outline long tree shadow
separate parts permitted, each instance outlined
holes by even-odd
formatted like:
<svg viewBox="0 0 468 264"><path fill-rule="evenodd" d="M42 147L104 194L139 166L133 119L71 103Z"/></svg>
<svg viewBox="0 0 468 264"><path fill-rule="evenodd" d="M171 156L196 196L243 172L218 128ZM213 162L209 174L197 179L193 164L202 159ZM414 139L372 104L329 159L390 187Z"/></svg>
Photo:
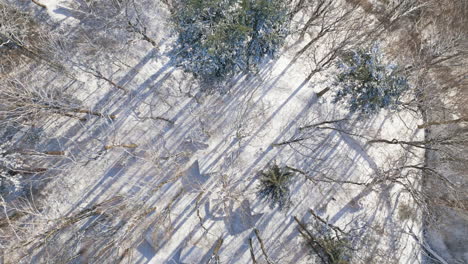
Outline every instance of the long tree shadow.
<svg viewBox="0 0 468 264"><path fill-rule="evenodd" d="M190 218L196 217L197 209L192 205L196 199L193 193L185 194L186 190L193 186L189 183L184 182L187 178L176 179L172 182L180 167L186 166L196 158L204 157L200 162L202 174L212 172L227 164L226 157L231 156L234 161L247 152L247 148L261 136L272 122L280 116L306 88L309 80L304 81L296 88L272 110L266 118L261 120L246 140L234 137L235 131L232 127L225 128L228 132L213 146L208 146L209 135L201 139L190 134L204 124L195 118L204 114L209 118L207 126L213 130L221 129L233 120L232 113L237 111L258 91L250 107L255 109L271 94L275 87L291 68L294 62L290 63L276 76L269 76L271 69L261 70L259 78L245 78L239 77L230 84L234 87L228 94L207 96L204 98L220 100L219 108L206 110L209 114L202 113L208 106L199 103L197 94L190 98L175 100L176 105L174 110L156 108L166 115L173 115L169 118L176 123L172 125L155 124L143 127L132 116L136 109L148 99L156 98L155 93L167 86L174 85L171 78L177 70L174 66L171 58L164 64L127 94L117 91L108 84L102 86L110 89L99 97L92 109L117 114L117 120L88 120L82 130L79 123L64 132L60 137L71 140L59 143L76 157L86 153L101 152L106 143L110 143L118 132L120 142L127 140L145 144L145 138L162 138L166 143L152 147L164 147L170 150L168 154L187 153L178 163L170 159L160 161L158 170L146 165L147 160L140 158L150 149L139 145L138 150L120 151L108 150L83 166L88 173L97 173L93 167L102 162L108 162L104 165L102 175L94 176L84 194L69 209L69 215L81 206L95 204L108 197L122 192L136 200L140 199L144 206L164 206L183 207L173 214L175 218L172 224L175 230L184 234L175 238L183 237L181 244L168 238L156 248L150 249L140 239L131 245L135 248L140 247L140 252L151 252L135 261L144 263L148 261L166 246L175 248L174 252L166 252L170 259L178 261L189 253L181 251L187 244L183 241L195 234L196 230L185 233L184 229ZM240 237L249 235L248 230L255 226L263 230L271 226L281 226L274 235L270 235L267 239L278 240L283 236L292 237L297 233L290 232L293 222L289 219L276 223L269 217L276 212L262 216L250 222L247 228L235 226L245 215L245 202L240 207L230 207L231 221L223 217L210 217L213 222L219 222L225 225L227 232L223 237L233 236ZM341 134L335 145L328 148L325 143L332 138L338 136L339 132L330 132L317 147L309 150L308 155L323 157L322 161L310 164L310 158L300 164L301 168L319 170L330 158L339 157L336 153L338 144L344 143L356 152L344 169L350 173L340 175L347 179L358 158L364 159L372 169L376 169L377 165L354 138ZM241 176L252 175L260 165L282 157L285 148L277 148L270 145L257 157L247 162L240 172ZM306 104L294 114L292 119L285 122L279 133L268 140L275 143L292 133L296 127L296 121L306 114L312 106L317 105L317 97L311 95ZM115 77L118 86L132 86L135 79L140 73L155 57L156 51L152 50L145 55L121 77ZM216 179L207 179L200 184L208 190L216 187ZM204 261L211 257L217 246L213 245L208 251L200 253ZM300 201L288 213L300 213L304 208L304 201ZM84 20L80 13L59 9L58 12ZM343 208L331 220L335 222L348 213L348 208ZM251 189L256 179L253 177L243 185L246 191ZM156 224L153 214L148 216L142 222ZM199 198L210 208L208 193ZM249 249L244 245L236 249L235 256ZM292 192L298 192L303 187L297 183ZM252 203L252 207L262 207L261 202ZM151 104L163 104L160 97ZM90 143L93 139L100 139L101 144ZM268 79L268 85L262 84L262 78ZM214 223L206 229L210 231L216 227ZM291 161L295 162L300 159L291 155ZM175 198L169 204L167 196ZM366 195L364 191L356 197L362 197ZM329 191L327 197L334 195L333 191ZM88 225L95 219L90 219L84 226ZM141 236L140 229L134 236ZM154 189L165 182L162 188ZM154 155L162 155L160 150ZM187 143L186 138L192 141ZM88 23L93 21L82 21ZM103 245L92 245L98 247Z"/></svg>

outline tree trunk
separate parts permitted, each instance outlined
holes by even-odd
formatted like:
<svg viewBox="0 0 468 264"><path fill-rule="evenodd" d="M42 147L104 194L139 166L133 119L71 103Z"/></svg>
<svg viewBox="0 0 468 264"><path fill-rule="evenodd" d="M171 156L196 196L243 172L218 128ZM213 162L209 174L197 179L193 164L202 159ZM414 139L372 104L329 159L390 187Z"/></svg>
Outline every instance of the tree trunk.
<svg viewBox="0 0 468 264"><path fill-rule="evenodd" d="M96 116L101 117L107 117L113 120L117 117L114 115L106 115L99 112L97 112L85 109L75 109L71 111L77 113L82 113Z"/></svg>
<svg viewBox="0 0 468 264"><path fill-rule="evenodd" d="M419 125L418 126L419 129L423 129L429 127L429 126L440 125L452 124L464 122L468 122L468 116L464 116L466 117L457 118L459 119L441 121L435 121L427 122L423 124Z"/></svg>
<svg viewBox="0 0 468 264"><path fill-rule="evenodd" d="M36 0L31 0L33 3L45 9L48 7L46 6L45 5L41 3Z"/></svg>

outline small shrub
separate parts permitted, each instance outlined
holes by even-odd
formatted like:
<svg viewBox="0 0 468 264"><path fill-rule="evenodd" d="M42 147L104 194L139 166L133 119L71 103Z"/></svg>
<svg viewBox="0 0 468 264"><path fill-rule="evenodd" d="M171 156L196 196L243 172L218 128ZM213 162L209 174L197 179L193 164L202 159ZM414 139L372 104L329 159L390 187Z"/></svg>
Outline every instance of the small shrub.
<svg viewBox="0 0 468 264"><path fill-rule="evenodd" d="M409 219L413 219L414 215L413 210L408 204L403 203L402 205L401 203L398 209L398 215L400 220L404 221Z"/></svg>
<svg viewBox="0 0 468 264"><path fill-rule="evenodd" d="M317 242L321 245L326 253L327 259L328 257L329 264L348 264L350 257L349 242L344 238L339 237L332 235L331 229L330 231L326 233L319 237Z"/></svg>
<svg viewBox="0 0 468 264"><path fill-rule="evenodd" d="M314 230L311 230L296 218L300 227L299 231L303 236L311 250L312 254L317 254L324 263L329 264L346 264L351 263L352 252L351 243L349 239L349 234L342 232L340 233L335 229L319 221L313 223L312 226Z"/></svg>
<svg viewBox="0 0 468 264"><path fill-rule="evenodd" d="M338 88L333 101L335 103L345 101L350 111L369 115L377 113L381 109L396 109L401 103L400 99L403 93L409 89L408 83L406 77L399 74L397 65L392 64L388 64L383 61L383 56L377 45L369 50L361 49L348 52L342 55L338 65L339 72L336 79L335 84Z"/></svg>
<svg viewBox="0 0 468 264"><path fill-rule="evenodd" d="M294 173L287 167L280 167L274 163L272 166L260 172L260 184L258 194L261 198L270 201L270 205L273 209L273 207L277 206L281 209L289 206L290 202L290 192L289 187L291 183Z"/></svg>

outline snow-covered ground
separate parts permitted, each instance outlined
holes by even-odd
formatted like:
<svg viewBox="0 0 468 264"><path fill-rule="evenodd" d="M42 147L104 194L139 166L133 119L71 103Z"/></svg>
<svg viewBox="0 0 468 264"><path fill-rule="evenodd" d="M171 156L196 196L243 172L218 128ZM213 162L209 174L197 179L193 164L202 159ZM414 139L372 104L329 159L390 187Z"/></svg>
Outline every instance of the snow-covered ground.
<svg viewBox="0 0 468 264"><path fill-rule="evenodd" d="M315 258L299 232L294 216L308 224L318 221L310 214L310 208L324 219L348 232L353 248L353 263L418 263L419 249L409 230L417 234L420 228L418 211L413 211L409 195L391 183L373 183L403 155L400 147L386 144L366 144L370 138L418 139L424 135L414 132L419 120L404 112L397 114L382 111L379 115L364 119L347 113L343 106L331 103L333 90L319 98L316 93L331 85L332 68L318 73L309 81L304 81L311 71L306 55L289 67L289 63L300 46L284 52L275 60L265 64L256 76L237 76L222 93L205 93L189 75L174 67L167 55L172 40L170 28L166 22L167 12L162 5L154 12L161 15L154 18L152 32L160 46L156 49L145 41L136 41L115 57L125 61L120 64L110 56L102 56L96 65L106 66L102 73L129 92L124 91L79 70L67 89L91 109L115 115L115 120L96 118L83 122L64 118L51 120L44 124L45 133L53 138L45 144L50 148L65 150L70 159L63 162L64 170L41 191L44 208L39 218L51 220L31 231L38 235L58 225L53 220L72 215L94 205L101 205L104 217L93 217L66 231L55 240L45 243L46 251L16 251L13 255L23 256L23 262L47 259L48 252L65 251L71 256L80 252L75 261L87 262L87 256L109 248L129 263L215 263L215 254L221 263L252 263L249 241L252 237L253 253L259 263L312 263ZM257 198L258 172L273 163L289 166L308 173L309 179L297 172L292 186L291 207L282 211ZM80 12L71 10L72 1L43 1L50 19L62 29L80 28ZM302 136L299 127L344 118L348 120L331 124L325 129L312 129L303 141L278 146L273 145ZM265 258L254 230L258 230L269 259ZM411 217L401 217L401 208L409 208ZM114 227L113 231L98 232L107 225ZM112 260L99 259L99 263L117 263ZM56 76L49 75L39 77L55 80ZM115 201L111 206L102 206L110 200ZM102 237L92 238L91 232L95 232ZM331 178L337 182L325 182Z"/></svg>

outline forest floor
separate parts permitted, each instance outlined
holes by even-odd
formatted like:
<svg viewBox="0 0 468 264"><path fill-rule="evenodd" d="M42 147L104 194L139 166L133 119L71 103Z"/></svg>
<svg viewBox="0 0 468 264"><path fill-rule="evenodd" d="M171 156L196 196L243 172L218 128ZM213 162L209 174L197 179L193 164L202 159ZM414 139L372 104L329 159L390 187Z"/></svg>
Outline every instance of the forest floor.
<svg viewBox="0 0 468 264"><path fill-rule="evenodd" d="M300 232L300 222L312 230L321 219L345 231L342 235L348 241L353 263L418 263L421 259L420 247L416 239L421 237L421 213L412 202L411 196L397 184L385 181L386 174L399 162L406 151L397 145L369 144L369 140L379 138L406 140L422 140L425 131L416 128L423 120L409 112L392 113L385 111L366 119L348 113L344 106L332 103L333 93L317 94L332 85L333 67L317 73L308 81L307 76L311 70L310 59L304 56L291 65L291 61L308 39L282 52L278 58L261 66L257 75L237 76L218 92L207 92L188 74L175 67L168 53L174 40L166 19L170 14L162 3L154 12L152 35L158 46L139 40L111 52L95 49L103 54L93 64L110 82L83 71L74 71L72 79L38 66L29 78L41 84L54 83L85 103L88 108L115 116L115 118L92 118L82 121L65 118L50 118L39 127L48 139L33 143L43 149L65 151L67 158L60 161L53 177L40 191L37 198L42 210L32 220L38 223L31 232L32 239L21 242L35 247L20 247L7 254L23 263L36 262L66 263L70 259L78 263L87 263L89 256L94 256L95 263L116 263L104 258L112 253L128 263L217 263L252 263L254 257L258 263L310 263L317 258ZM291 189L291 206L283 210L269 207L269 203L258 198L259 172L274 163L294 168L297 172ZM57 26L57 31L79 32L81 27L92 27L91 20L71 1L42 1L47 7L45 20ZM424 158L424 152L418 149L408 162L420 163ZM98 47L100 33L90 37ZM305 134L303 126L312 126ZM108 49L118 44L109 42Z"/></svg>

